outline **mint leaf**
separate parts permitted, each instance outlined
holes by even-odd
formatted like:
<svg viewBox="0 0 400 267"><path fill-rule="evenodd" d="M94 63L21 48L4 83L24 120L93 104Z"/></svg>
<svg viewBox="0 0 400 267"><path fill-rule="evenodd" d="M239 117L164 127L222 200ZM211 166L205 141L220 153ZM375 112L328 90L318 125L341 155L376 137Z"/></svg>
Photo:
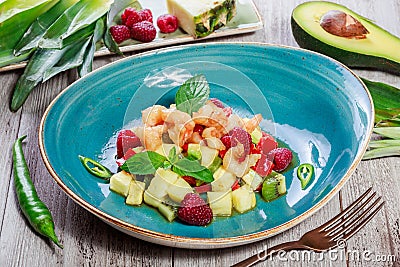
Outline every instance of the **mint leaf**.
<svg viewBox="0 0 400 267"><path fill-rule="evenodd" d="M174 147L171 148L173 149L170 149L168 157L169 162L172 164L174 164L177 160L178 162L178 157L176 152L176 148Z"/></svg>
<svg viewBox="0 0 400 267"><path fill-rule="evenodd" d="M204 75L200 74L193 77L189 79L182 85L181 85L176 94L175 99L176 106L178 110L185 112L191 115L194 112L196 112L205 104L209 97L210 91L209 85Z"/></svg>
<svg viewBox="0 0 400 267"><path fill-rule="evenodd" d="M191 160L187 158L183 158L181 159L180 159L174 163L172 163L173 165L174 166L184 171L189 172L198 172L208 168L203 166L196 160Z"/></svg>
<svg viewBox="0 0 400 267"><path fill-rule="evenodd" d="M147 151L136 154L130 158L119 168L130 173L139 175L154 174L157 169L163 165L167 158L155 152Z"/></svg>
<svg viewBox="0 0 400 267"><path fill-rule="evenodd" d="M189 176L193 177L198 180L208 183L212 182L214 180L212 172L208 169L204 167L203 166L203 170L195 172L191 172L183 170L175 166L174 165L173 170L174 172L181 176Z"/></svg>

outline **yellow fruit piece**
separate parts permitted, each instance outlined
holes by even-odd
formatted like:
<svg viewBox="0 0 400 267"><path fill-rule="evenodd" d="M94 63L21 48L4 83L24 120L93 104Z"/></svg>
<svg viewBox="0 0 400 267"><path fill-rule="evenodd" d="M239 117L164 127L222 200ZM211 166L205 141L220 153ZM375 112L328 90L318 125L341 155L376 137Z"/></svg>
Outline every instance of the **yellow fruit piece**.
<svg viewBox="0 0 400 267"><path fill-rule="evenodd" d="M130 184L129 191L128 195L126 199L126 204L131 205L141 205L143 201L143 196L145 188L145 184L144 182L132 180Z"/></svg>
<svg viewBox="0 0 400 267"><path fill-rule="evenodd" d="M209 205L212 210L214 216L231 216L232 212L232 198L231 191L226 191L228 192L207 192L207 196Z"/></svg>
<svg viewBox="0 0 400 267"><path fill-rule="evenodd" d="M124 171L122 171L113 175L110 179L110 190L111 190L125 197L127 197L128 196L130 184L133 179L132 175Z"/></svg>

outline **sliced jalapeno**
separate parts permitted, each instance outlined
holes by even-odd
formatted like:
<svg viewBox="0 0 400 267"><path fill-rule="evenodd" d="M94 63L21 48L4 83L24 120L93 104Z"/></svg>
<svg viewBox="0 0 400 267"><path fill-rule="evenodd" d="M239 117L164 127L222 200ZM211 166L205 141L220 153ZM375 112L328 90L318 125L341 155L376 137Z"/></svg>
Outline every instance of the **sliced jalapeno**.
<svg viewBox="0 0 400 267"><path fill-rule="evenodd" d="M314 173L314 169L313 165L306 163L300 165L297 170L297 175L301 183L301 188L304 190L307 186L311 180L312 177Z"/></svg>
<svg viewBox="0 0 400 267"><path fill-rule="evenodd" d="M84 157L80 155L79 154L79 158L82 164L89 173L95 176L103 179L109 181L110 178L113 174L109 169L98 162L90 158ZM92 166L88 165L90 164L94 166Z"/></svg>

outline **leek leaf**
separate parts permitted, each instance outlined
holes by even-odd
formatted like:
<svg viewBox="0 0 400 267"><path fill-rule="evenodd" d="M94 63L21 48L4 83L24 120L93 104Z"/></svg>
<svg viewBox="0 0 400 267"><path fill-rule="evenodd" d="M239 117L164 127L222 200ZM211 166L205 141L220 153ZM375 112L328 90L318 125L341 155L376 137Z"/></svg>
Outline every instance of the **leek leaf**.
<svg viewBox="0 0 400 267"><path fill-rule="evenodd" d="M80 0L64 12L50 27L46 32L42 38L39 43L39 47L44 48L56 48L61 49L66 45L63 41L75 33L84 28L94 23L108 11L113 1L111 0Z"/></svg>
<svg viewBox="0 0 400 267"><path fill-rule="evenodd" d="M31 52L29 51L25 53L18 56L15 56L13 52L13 49L6 49L8 50L0 51L0 67L3 67L12 64L20 62L27 59L30 56Z"/></svg>
<svg viewBox="0 0 400 267"><path fill-rule="evenodd" d="M387 146L389 147L385 147L373 149L366 152L363 157L363 160L373 159L377 158L393 156L400 156L400 146Z"/></svg>
<svg viewBox="0 0 400 267"><path fill-rule="evenodd" d="M400 140L392 139L385 139L387 140L382 140L370 141L369 144L369 148L379 148L391 146L400 146Z"/></svg>
<svg viewBox="0 0 400 267"><path fill-rule="evenodd" d="M39 41L42 37L46 31L65 11L67 9L74 4L80 0L60 0L59 2L44 14L40 15L31 25L14 49L14 54L17 56L25 52L37 47Z"/></svg>
<svg viewBox="0 0 400 267"><path fill-rule="evenodd" d="M104 35L104 42L109 51L117 54L122 55L122 53L119 48L118 44L115 42L110 33L109 30L110 27L116 24L120 24L121 23L119 14L120 15L123 11L124 9L128 7L132 7L138 10L142 9L141 5L140 4L137 0L121 0L119 1L115 1L111 6L109 12L108 10L107 19L107 28Z"/></svg>
<svg viewBox="0 0 400 267"><path fill-rule="evenodd" d="M0 4L0 23L1 23L9 19L14 16L18 15L23 12L28 11L42 5L46 5L48 3L53 1L51 0L8 0L6 1L2 1Z"/></svg>
<svg viewBox="0 0 400 267"><path fill-rule="evenodd" d="M35 19L39 16L47 11L59 1L47 1L42 4L28 10L23 11L0 23L0 52L8 49L13 49L18 42ZM2 4L9 3L7 1ZM10 2L16 2L11 0L10 0ZM32 2L31 0L26 2Z"/></svg>
<svg viewBox="0 0 400 267"><path fill-rule="evenodd" d="M376 114L375 119L375 123L379 123L382 121L392 119L400 115L400 90L395 87L379 82L375 82L362 78L363 81L367 87L371 94L374 104Z"/></svg>
<svg viewBox="0 0 400 267"><path fill-rule="evenodd" d="M90 44L87 46L85 54L83 60L82 64L78 67L78 73L80 77L82 77L88 73L92 71L92 66L95 50L96 52L96 43L98 43L102 38L104 34L105 28L105 17L99 19L96 23L93 35L91 39L90 40Z"/></svg>
<svg viewBox="0 0 400 267"><path fill-rule="evenodd" d="M374 128L374 132L384 137L394 139L400 139L400 127L380 127L378 128Z"/></svg>

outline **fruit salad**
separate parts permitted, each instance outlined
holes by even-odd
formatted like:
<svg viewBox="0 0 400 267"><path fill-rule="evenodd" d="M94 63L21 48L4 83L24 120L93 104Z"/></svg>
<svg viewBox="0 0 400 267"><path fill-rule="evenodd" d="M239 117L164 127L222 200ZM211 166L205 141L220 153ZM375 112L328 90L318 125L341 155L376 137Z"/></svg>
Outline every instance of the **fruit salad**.
<svg viewBox="0 0 400 267"><path fill-rule="evenodd" d="M154 105L143 110L141 116L142 124L131 129L124 129L119 132L117 138L116 163L119 167L119 172L112 175L110 179L110 189L126 198L126 204L136 206L145 204L156 208L169 222L177 219L188 224L202 226L210 224L215 216L230 216L236 213L246 213L256 206L256 194L261 194L264 201L271 201L286 193L285 177L279 173L288 168L293 158L291 150L278 146L278 142L269 134L261 130L259 125L263 118L260 113L248 118L243 118L234 113L231 107L227 106L218 99L209 97L210 89L204 75L197 75L186 81L177 91L174 103L168 106Z"/></svg>

